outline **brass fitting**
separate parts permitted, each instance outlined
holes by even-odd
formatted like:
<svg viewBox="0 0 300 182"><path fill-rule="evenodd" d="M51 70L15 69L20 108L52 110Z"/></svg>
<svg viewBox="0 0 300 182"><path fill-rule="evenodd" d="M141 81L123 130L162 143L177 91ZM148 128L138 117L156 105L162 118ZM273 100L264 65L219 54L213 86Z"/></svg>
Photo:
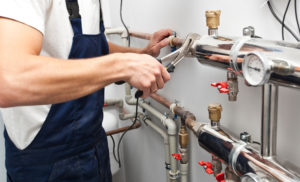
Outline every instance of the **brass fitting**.
<svg viewBox="0 0 300 182"><path fill-rule="evenodd" d="M221 104L216 103L214 104L209 104L208 109L209 113L209 117L211 121L215 122L219 122L221 118L222 107Z"/></svg>
<svg viewBox="0 0 300 182"><path fill-rule="evenodd" d="M189 139L188 134L186 127L184 127L182 126L179 132L179 143L182 149L183 148L187 148L188 143Z"/></svg>
<svg viewBox="0 0 300 182"><path fill-rule="evenodd" d="M210 30L211 29L217 29L220 24L220 17L221 11L219 10L210 10L206 11L206 23Z"/></svg>

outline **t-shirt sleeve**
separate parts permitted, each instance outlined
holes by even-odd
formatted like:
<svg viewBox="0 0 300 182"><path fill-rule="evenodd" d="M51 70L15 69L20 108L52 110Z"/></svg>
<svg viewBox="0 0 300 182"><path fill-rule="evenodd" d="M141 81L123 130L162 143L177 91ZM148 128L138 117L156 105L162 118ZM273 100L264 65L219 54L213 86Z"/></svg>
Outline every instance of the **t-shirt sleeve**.
<svg viewBox="0 0 300 182"><path fill-rule="evenodd" d="M47 16L47 11L50 5L50 0L0 0L0 17L4 17L16 20L32 27L44 34L45 30L45 23Z"/></svg>

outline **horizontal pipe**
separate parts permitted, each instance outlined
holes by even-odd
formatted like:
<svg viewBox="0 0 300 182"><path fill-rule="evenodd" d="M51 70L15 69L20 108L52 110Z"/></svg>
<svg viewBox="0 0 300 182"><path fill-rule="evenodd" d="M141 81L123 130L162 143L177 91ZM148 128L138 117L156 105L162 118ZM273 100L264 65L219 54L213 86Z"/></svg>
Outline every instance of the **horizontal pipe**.
<svg viewBox="0 0 300 182"><path fill-rule="evenodd" d="M268 82L276 84L296 88L300 88L300 73L296 70L300 70L300 63L299 59L300 55L300 46L296 43L294 44L281 41L270 41L262 39L246 37L227 37L219 36L215 37L211 36L202 36L200 39L196 40L191 48L192 55L197 58L200 63L227 70L229 69L234 71L238 75L242 76L242 65L245 55L254 52L261 54L271 67L271 73ZM284 67L285 64L288 67Z"/></svg>
<svg viewBox="0 0 300 182"><path fill-rule="evenodd" d="M117 34L121 35L123 37L127 37L127 33L125 29L122 27L118 27L120 28L107 28L105 33L107 34L105 35ZM129 32L130 36L135 37L140 39L149 40L152 38L153 34L140 32L130 31ZM170 45L173 46L182 46L183 42L184 44L184 39L183 39L176 37L170 37ZM126 43L125 45L127 45Z"/></svg>
<svg viewBox="0 0 300 182"><path fill-rule="evenodd" d="M197 122L193 114L179 106L174 106L173 111L181 117L186 118L185 121L186 125L191 129L198 138L200 146L209 152L223 161L232 168L237 175L242 176L248 173L261 174L261 170L266 177L268 177L271 175L272 179L282 182L299 182L300 180L299 175L295 173L290 171L276 161L275 157L264 158L257 150L252 148L245 143L231 136L222 130L216 130L212 128L209 124ZM158 95L151 97L163 105L168 105L168 100ZM172 103L170 107L173 105Z"/></svg>
<svg viewBox="0 0 300 182"><path fill-rule="evenodd" d="M231 137L230 138L224 135L222 135L217 131L213 129L207 124L201 124L198 129L197 133L198 139L200 146L217 157L222 160L228 165L232 168L237 175L242 176L250 172L259 175L263 178L269 179L269 181L275 180L281 182L299 182L300 178L291 172L286 169L273 158L265 158L261 156L259 151L257 151L249 146L245 143Z"/></svg>
<svg viewBox="0 0 300 182"><path fill-rule="evenodd" d="M107 136L112 135L118 134L127 131L125 130L130 130L137 129L141 127L141 124L139 120L137 120L135 124L132 126L131 125L129 126L124 127L113 130L106 132L106 134Z"/></svg>
<svg viewBox="0 0 300 182"><path fill-rule="evenodd" d="M171 102L165 98L155 93L153 93L152 95L151 93L151 98L152 98L157 101L157 102L161 104L167 108L171 108L170 107L172 103L173 102Z"/></svg>

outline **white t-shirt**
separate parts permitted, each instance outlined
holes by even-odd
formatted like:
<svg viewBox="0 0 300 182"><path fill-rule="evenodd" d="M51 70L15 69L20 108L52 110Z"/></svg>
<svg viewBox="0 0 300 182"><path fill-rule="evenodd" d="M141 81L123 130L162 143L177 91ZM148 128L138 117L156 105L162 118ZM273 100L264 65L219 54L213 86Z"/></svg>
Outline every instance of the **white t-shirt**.
<svg viewBox="0 0 300 182"><path fill-rule="evenodd" d="M73 31L69 19L69 15L66 6L65 0L0 0L0 16L5 17L19 21L36 29L44 35L43 40L43 45L41 53L42 56L46 56L67 59L72 45ZM24 149L31 143L40 130L49 112L51 105L41 105L39 106L32 106L16 107L1 109L1 111L5 126L9 136L17 148ZM99 27L100 20L99 15L100 15L99 0L78 0L82 19L83 34L97 34L100 32Z"/></svg>

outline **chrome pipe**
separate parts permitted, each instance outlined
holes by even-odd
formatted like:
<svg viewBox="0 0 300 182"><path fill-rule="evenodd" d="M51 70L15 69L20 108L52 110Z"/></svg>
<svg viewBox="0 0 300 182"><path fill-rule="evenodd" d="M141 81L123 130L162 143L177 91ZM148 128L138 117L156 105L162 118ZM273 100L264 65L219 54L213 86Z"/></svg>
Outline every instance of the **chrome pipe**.
<svg viewBox="0 0 300 182"><path fill-rule="evenodd" d="M253 173L260 179L270 182L299 182L300 180L299 176L286 169L273 158L264 158L260 153L260 152L244 142L236 139L233 137L228 135L224 135L211 128L210 124L200 123L197 129L195 128L196 133L198 137L199 145L210 153L217 157L221 160L226 164L230 166L235 174L239 176L243 176L249 173Z"/></svg>
<svg viewBox="0 0 300 182"><path fill-rule="evenodd" d="M265 84L262 88L263 95L262 112L262 117L261 138L261 144L262 142L261 151L261 155L264 157L271 157L276 156L277 132L277 123L278 101L278 86L277 86L270 84Z"/></svg>
<svg viewBox="0 0 300 182"><path fill-rule="evenodd" d="M256 38L252 38L247 36L243 37L233 37L211 36L206 35L195 41L191 49L191 54L197 58L199 62L205 64L227 70L229 69L233 71L238 75L242 76L242 64L244 56L252 52L257 52L261 53L273 63L278 63L278 61L289 67L287 68L284 67L274 68L274 72L270 75L270 83L296 88L300 88L300 63L299 59L300 55L300 44L289 43L281 41L270 41ZM276 71L281 71L284 73L279 73ZM288 68L293 69L289 71Z"/></svg>

